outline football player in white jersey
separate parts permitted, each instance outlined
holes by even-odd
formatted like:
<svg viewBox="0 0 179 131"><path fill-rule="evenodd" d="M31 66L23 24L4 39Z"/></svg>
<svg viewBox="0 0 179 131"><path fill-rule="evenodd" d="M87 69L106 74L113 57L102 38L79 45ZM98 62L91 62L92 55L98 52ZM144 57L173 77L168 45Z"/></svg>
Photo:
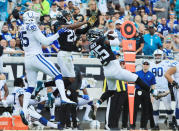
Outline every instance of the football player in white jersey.
<svg viewBox="0 0 179 131"><path fill-rule="evenodd" d="M54 64L46 59L42 54L42 44L44 45L48 45L58 38L60 34L61 34L67 31L65 28L63 28L57 31L57 33L47 38L42 34L36 23L36 19L40 18L39 17L37 13L32 11L28 11L24 13L23 18L23 24L20 29L20 35L21 43L25 52L25 67L27 78L28 83L28 87L25 93L23 101L23 109L20 114L21 117L24 124L28 125L28 124L27 120L26 122L27 108L29 104L29 100L33 91L36 86L37 80L37 75L38 71L41 71L47 74L55 79L55 82L58 89L60 93L62 99L64 103L75 103L66 98L64 87L64 83L63 82L61 73L58 71Z"/></svg>
<svg viewBox="0 0 179 131"><path fill-rule="evenodd" d="M151 65L149 70L153 73L156 79L156 89L158 93L163 93L169 91L168 84L168 82L164 75L165 73L171 65L171 62L167 60L163 60L163 51L159 49L156 49L153 54L154 58L154 62L151 62L150 65ZM171 96L169 93L168 95L159 99L154 99L153 104L153 113L155 125L156 130L157 129L159 129L158 123L159 119L159 111L160 101L162 100L164 104L167 111L168 118L169 124L169 128L171 129L175 128L174 124L172 122L172 116L173 112L171 106Z"/></svg>
<svg viewBox="0 0 179 131"><path fill-rule="evenodd" d="M23 104L23 100L24 94L25 92L23 86L24 88L24 83L22 78L16 78L14 82L14 92L13 90L14 100L13 98L14 102L13 101L14 108L12 116L13 115L19 115L20 112L22 108ZM30 124L31 120L35 120L34 119L41 123L42 125L47 126L53 128L62 129L60 123L55 124L51 122L50 122L43 117L38 113L37 113L32 105L27 107L27 111L29 112L28 115L28 121Z"/></svg>
<svg viewBox="0 0 179 131"><path fill-rule="evenodd" d="M175 115L177 123L178 131L179 129L179 63L177 62L173 63L172 62L173 67L169 68L165 74L166 79L168 80L171 86L168 87L173 88L175 97L176 104L175 111Z"/></svg>

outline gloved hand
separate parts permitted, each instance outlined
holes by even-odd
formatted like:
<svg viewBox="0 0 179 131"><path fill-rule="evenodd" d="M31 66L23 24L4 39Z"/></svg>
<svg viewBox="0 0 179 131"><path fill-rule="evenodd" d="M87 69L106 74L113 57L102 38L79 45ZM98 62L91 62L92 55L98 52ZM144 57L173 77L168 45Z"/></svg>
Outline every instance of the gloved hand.
<svg viewBox="0 0 179 131"><path fill-rule="evenodd" d="M82 98L86 100L89 100L89 96L87 95L82 95Z"/></svg>
<svg viewBox="0 0 179 131"><path fill-rule="evenodd" d="M93 26L97 19L96 16L94 16L94 15L90 17L87 22L91 25L89 26Z"/></svg>
<svg viewBox="0 0 179 131"><path fill-rule="evenodd" d="M68 29L66 28L62 28L58 30L58 33L59 35L63 34L63 33L68 31Z"/></svg>
<svg viewBox="0 0 179 131"><path fill-rule="evenodd" d="M154 97L158 95L158 91L154 89L151 89L150 92Z"/></svg>
<svg viewBox="0 0 179 131"><path fill-rule="evenodd" d="M167 91L163 92L160 92L157 94L158 95L153 97L157 100L168 95L170 92L171 91Z"/></svg>
<svg viewBox="0 0 179 131"><path fill-rule="evenodd" d="M179 89L179 86L177 82L175 81L173 81L169 86L169 87L173 87L177 89Z"/></svg>

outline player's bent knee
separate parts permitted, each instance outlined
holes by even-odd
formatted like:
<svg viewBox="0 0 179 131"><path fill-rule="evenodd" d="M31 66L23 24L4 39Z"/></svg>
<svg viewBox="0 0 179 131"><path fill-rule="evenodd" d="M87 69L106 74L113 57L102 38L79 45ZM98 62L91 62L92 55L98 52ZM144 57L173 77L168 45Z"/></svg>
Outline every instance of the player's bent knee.
<svg viewBox="0 0 179 131"><path fill-rule="evenodd" d="M56 76L55 75L55 80L60 80L58 79L62 80L62 75L60 74Z"/></svg>
<svg viewBox="0 0 179 131"><path fill-rule="evenodd" d="M34 90L34 87L28 87L26 91L27 92L31 93L32 94Z"/></svg>

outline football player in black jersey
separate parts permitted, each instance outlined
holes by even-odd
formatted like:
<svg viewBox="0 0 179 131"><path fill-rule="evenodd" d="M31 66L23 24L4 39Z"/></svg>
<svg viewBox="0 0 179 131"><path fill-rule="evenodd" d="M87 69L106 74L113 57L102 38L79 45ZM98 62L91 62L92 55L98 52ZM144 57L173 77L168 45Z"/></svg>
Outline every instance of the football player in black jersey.
<svg viewBox="0 0 179 131"><path fill-rule="evenodd" d="M116 85L116 80L121 80L129 82L136 82L134 83L138 85L144 90L149 91L151 90L151 93L155 93L153 89L152 89L139 78L138 75L135 74L125 69L122 69L119 62L116 58L112 51L110 46L118 43L113 43L109 37L108 36L107 38L108 34L106 35L105 36L103 32L98 30L99 29L92 29L88 31L87 35L88 39L90 42L90 49L100 61L103 67L104 74L107 80L109 92L107 92L103 93L101 97L96 103L96 107L99 107L99 105L115 93L116 88L115 83ZM96 112L92 112L95 114L96 114ZM94 115L93 117L95 117Z"/></svg>
<svg viewBox="0 0 179 131"><path fill-rule="evenodd" d="M81 22L73 24L72 25L71 18L72 20L70 12L64 10L60 12L62 14L57 16L58 21L54 24L55 30L57 30L61 28L68 28L68 31L65 33L60 37L59 37L58 41L60 45L60 50L58 53L57 60L58 64L60 67L64 82L66 86L69 86L75 79L75 75L74 66L72 60L72 52L80 52L81 50L82 49L76 46L77 39L81 34L85 34L93 25L96 20L94 16L88 19L90 20L82 22ZM81 29L78 28L86 24L88 25L85 28Z"/></svg>

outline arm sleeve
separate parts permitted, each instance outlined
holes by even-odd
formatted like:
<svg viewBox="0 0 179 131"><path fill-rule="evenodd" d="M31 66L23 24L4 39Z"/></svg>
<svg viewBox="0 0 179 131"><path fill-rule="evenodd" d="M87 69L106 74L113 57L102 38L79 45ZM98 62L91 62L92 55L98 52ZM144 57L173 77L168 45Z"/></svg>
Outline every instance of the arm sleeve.
<svg viewBox="0 0 179 131"><path fill-rule="evenodd" d="M119 46L120 44L119 40L120 39L116 38L113 40L109 40L110 42L110 46Z"/></svg>
<svg viewBox="0 0 179 131"><path fill-rule="evenodd" d="M54 43L52 42L56 40L60 37L59 36L57 33L49 37L45 37L40 30L36 30L38 31L34 31L33 34L34 36L41 44L46 45L51 45L49 44Z"/></svg>

